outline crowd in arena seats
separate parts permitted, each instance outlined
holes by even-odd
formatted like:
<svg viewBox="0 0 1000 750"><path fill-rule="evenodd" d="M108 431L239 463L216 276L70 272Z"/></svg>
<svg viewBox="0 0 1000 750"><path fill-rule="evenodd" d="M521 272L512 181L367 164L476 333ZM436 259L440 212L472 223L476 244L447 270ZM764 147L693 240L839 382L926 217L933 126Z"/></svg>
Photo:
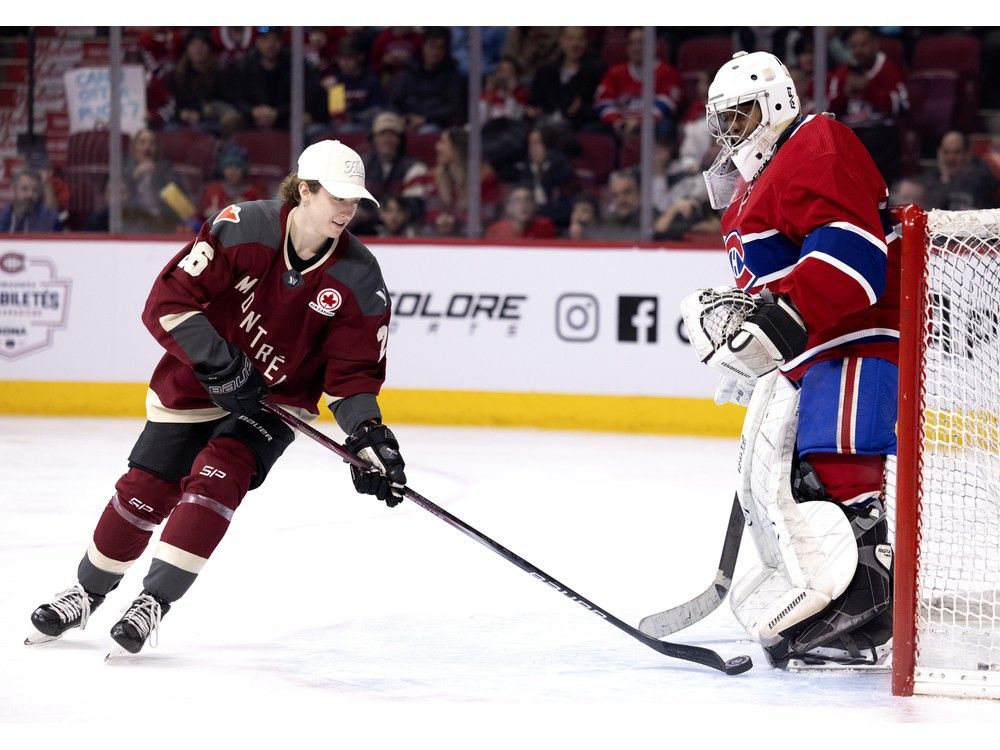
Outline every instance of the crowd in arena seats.
<svg viewBox="0 0 1000 750"><path fill-rule="evenodd" d="M829 74L824 107L853 128L875 157L896 199L918 200L924 207L965 208L997 205L997 159L986 163L973 152L972 134L988 132L979 110L992 93L983 82L983 64L996 59L1000 41L971 30L831 28L827 50L814 51L811 27L657 28L654 72L655 150L649 164L639 164L643 29L583 27L483 27L481 33L483 86L478 108L482 129L480 218L485 237L501 240L554 238L635 240L639 230L641 168L650 169L655 240L674 240L719 230L700 174L717 154L703 117L708 85L717 68L737 49L771 49L785 61L797 83L805 113L816 113L813 79L817 54L824 54ZM131 56L147 67L147 127L123 141L123 217L126 232L186 232L230 202L270 197L289 168L292 64L288 29L277 27L149 28L136 34ZM361 206L352 228L358 234L398 237L464 236L467 224L468 86L467 27L330 27L305 30L304 142L337 137L363 155L369 187L383 206ZM72 139L60 197L60 176L35 165L18 174L14 200L0 212L0 231L106 230L108 222L107 138L96 152L78 133Z"/></svg>

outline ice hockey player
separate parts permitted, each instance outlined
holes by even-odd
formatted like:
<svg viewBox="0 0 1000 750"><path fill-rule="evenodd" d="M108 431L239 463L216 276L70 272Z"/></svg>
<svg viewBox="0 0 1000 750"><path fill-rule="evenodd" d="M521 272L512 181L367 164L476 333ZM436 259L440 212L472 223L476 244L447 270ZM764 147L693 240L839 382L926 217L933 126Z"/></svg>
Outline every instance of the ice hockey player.
<svg viewBox="0 0 1000 750"><path fill-rule="evenodd" d="M188 590L220 542L247 491L258 487L294 437L291 429L259 403L264 396L307 419L315 416L321 396L348 437L345 445L379 469L368 473L351 468L356 491L375 495L390 506L398 504L406 481L397 439L382 422L377 396L385 376L390 303L379 265L369 250L346 230L362 199L371 200L360 155L338 141L323 141L307 147L299 157L297 173L283 180L279 199L230 205L212 217L155 279L141 319L166 352L152 374L146 399L147 422L128 458L128 470L118 480L77 570L77 583L31 613L35 632L25 643L56 639L72 628L83 626L145 549L155 528L166 520L142 590L111 630L113 653L138 652L176 601Z"/></svg>
<svg viewBox="0 0 1000 750"><path fill-rule="evenodd" d="M698 356L723 373L715 399L749 404L740 461L744 480L740 498L762 563L733 586L731 605L738 619L776 666L871 665L885 661L891 636L892 555L882 493L886 456L895 453L898 331L898 243L887 209L887 188L873 161L853 132L828 115L802 115L793 80L779 59L765 52L738 53L719 70L711 84L707 105L708 125L722 151L705 176L714 209L727 207L721 223L736 288L697 291L681 304ZM720 305L746 311L713 343L698 330Z"/></svg>

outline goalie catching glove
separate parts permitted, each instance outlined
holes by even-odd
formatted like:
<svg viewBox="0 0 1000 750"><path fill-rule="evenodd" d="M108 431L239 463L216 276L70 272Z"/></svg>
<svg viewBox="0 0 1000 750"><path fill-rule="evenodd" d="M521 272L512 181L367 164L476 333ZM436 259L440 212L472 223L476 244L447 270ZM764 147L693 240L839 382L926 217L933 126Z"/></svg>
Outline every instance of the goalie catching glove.
<svg viewBox="0 0 1000 750"><path fill-rule="evenodd" d="M367 471L351 465L352 480L358 493L374 495L390 507L394 507L402 501L406 479L404 471L405 463L399 451L399 444L391 430L381 423L366 422L358 427L345 441L345 447L359 457L373 466Z"/></svg>
<svg viewBox="0 0 1000 750"><path fill-rule="evenodd" d="M751 385L760 377L802 353L805 349L808 336L803 320L790 301L782 297L776 297L765 289L758 297L730 287L697 290L682 301L681 309L691 342L701 361L721 371L729 378ZM723 394L721 386L717 399Z"/></svg>

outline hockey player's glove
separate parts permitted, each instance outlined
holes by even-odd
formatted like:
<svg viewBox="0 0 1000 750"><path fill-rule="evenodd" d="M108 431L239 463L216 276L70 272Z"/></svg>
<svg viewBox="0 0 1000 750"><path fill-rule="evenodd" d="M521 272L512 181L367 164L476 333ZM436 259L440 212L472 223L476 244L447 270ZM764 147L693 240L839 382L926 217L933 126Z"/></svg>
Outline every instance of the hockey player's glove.
<svg viewBox="0 0 1000 750"><path fill-rule="evenodd" d="M402 491L406 483L406 477L404 471L405 463L399 451L399 444L391 430L386 425L370 422L366 422L357 428L345 441L346 448L373 466L369 472L351 465L351 475L356 491L363 494L372 494L392 508L398 505L403 499Z"/></svg>
<svg viewBox="0 0 1000 750"><path fill-rule="evenodd" d="M768 373L802 353L805 349L808 336L804 322L790 301L782 297L776 297L766 290L761 293L754 311L740 326L724 345L708 358L707 364L746 380L754 379Z"/></svg>
<svg viewBox="0 0 1000 750"><path fill-rule="evenodd" d="M256 369L245 353L240 350L231 363L221 370L205 373L196 368L195 375L206 389L213 402L224 410L236 415L251 416L261 410L261 399L269 393L264 378Z"/></svg>
<svg viewBox="0 0 1000 750"><path fill-rule="evenodd" d="M776 298L766 290L756 297L731 286L697 290L682 301L681 310L690 341L701 361L723 372L725 377L717 394L717 403L732 399L733 392L742 387L751 391L756 379L804 352L808 336L804 323L792 304L785 298ZM737 379L741 384L730 384L725 379Z"/></svg>

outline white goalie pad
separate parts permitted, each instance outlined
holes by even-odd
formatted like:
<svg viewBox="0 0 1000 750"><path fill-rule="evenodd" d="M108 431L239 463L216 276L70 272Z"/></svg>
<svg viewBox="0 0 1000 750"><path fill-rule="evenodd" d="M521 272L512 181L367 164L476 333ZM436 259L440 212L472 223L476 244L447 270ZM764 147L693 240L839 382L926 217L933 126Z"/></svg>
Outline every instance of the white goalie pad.
<svg viewBox="0 0 1000 750"><path fill-rule="evenodd" d="M765 646L778 642L780 632L820 612L847 588L857 568L858 554L854 533L846 516L834 503L820 501L797 503L792 495L791 474L797 429L799 393L792 383L775 371L759 378L751 398L741 438L738 493L761 563L733 585L730 607L751 638Z"/></svg>

